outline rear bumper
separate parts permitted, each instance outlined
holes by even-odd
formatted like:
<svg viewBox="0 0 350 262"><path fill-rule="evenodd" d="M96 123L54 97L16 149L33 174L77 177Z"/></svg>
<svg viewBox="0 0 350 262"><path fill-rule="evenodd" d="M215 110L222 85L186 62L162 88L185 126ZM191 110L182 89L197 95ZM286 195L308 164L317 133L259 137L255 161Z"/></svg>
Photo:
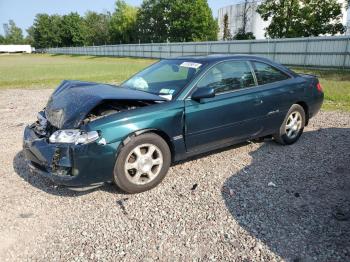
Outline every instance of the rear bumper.
<svg viewBox="0 0 350 262"><path fill-rule="evenodd" d="M57 184L75 187L84 187L112 180L113 171L115 160L116 150L120 143L101 145L97 143L93 143L85 145L51 144L47 141L47 138L39 138L33 130L31 126L27 126L24 131L23 148L26 160L31 171L48 178Z"/></svg>
<svg viewBox="0 0 350 262"><path fill-rule="evenodd" d="M309 118L311 118L315 116L320 110L323 104L324 98L324 93L319 93L315 95L311 104L310 103L309 114Z"/></svg>

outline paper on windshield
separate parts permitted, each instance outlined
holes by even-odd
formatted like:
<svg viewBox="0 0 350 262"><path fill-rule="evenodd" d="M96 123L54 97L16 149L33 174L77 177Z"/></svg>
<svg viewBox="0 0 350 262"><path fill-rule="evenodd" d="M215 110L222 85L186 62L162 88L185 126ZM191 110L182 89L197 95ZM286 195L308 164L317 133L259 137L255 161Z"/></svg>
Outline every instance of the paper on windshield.
<svg viewBox="0 0 350 262"><path fill-rule="evenodd" d="M173 94L175 91L176 90L164 88L160 90L160 93L163 94Z"/></svg>
<svg viewBox="0 0 350 262"><path fill-rule="evenodd" d="M175 91L176 90L164 88L160 90L160 95L158 95L168 100L172 100L173 94Z"/></svg>
<svg viewBox="0 0 350 262"><path fill-rule="evenodd" d="M191 62L184 62L179 66L189 68L199 69L198 68L203 64Z"/></svg>
<svg viewBox="0 0 350 262"><path fill-rule="evenodd" d="M161 97L166 99L170 101L171 99L172 101L172 95L158 95Z"/></svg>

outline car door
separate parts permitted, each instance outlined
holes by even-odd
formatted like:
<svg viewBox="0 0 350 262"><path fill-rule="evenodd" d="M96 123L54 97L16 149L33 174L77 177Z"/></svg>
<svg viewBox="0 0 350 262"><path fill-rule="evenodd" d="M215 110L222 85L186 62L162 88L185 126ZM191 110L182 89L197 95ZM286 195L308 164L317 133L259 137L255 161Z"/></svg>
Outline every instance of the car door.
<svg viewBox="0 0 350 262"><path fill-rule="evenodd" d="M286 114L296 97L302 97L303 93L303 87L299 88L300 85L296 84L296 79L287 73L280 70L272 65L258 61L253 61L251 62L259 87L257 96L259 96L262 102L260 109L257 113L257 116L262 119L263 130L262 135L270 134L277 129L278 129L283 121Z"/></svg>
<svg viewBox="0 0 350 262"><path fill-rule="evenodd" d="M194 91L199 88L209 87L215 89L215 97L194 101L190 97L185 100L185 139L187 151L205 151L215 147L252 136L261 129L261 123L256 119L256 115L258 108L261 104L260 99L255 95L256 82L252 72L252 68L247 61L242 61L232 60L222 62L217 64L210 69L197 84L193 90Z"/></svg>

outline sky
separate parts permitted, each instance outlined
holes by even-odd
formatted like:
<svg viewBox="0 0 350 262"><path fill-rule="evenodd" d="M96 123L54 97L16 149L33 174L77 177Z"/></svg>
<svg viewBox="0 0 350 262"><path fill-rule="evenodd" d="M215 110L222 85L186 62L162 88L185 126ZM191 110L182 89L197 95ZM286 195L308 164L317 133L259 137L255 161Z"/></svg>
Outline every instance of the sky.
<svg viewBox="0 0 350 262"><path fill-rule="evenodd" d="M15 21L16 25L22 28L24 35L26 35L25 29L32 25L34 18L37 13L59 14L62 15L71 12L77 12L82 15L89 10L98 12L111 11L114 9L114 4L115 0L0 0L0 34L4 34L3 28L3 24L8 22L9 18ZM233 4L240 1L236 0L208 0L209 6L212 8L214 17L217 17L218 9L221 7ZM127 3L138 7L142 2L142 0L126 0Z"/></svg>

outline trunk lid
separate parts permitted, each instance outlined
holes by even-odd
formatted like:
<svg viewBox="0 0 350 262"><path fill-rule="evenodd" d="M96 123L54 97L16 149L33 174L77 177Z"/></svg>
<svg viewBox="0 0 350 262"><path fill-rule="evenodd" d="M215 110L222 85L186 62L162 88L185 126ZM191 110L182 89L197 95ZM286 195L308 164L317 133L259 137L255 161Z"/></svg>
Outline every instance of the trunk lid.
<svg viewBox="0 0 350 262"><path fill-rule="evenodd" d="M69 129L78 127L89 113L92 110L97 106L106 100L125 101L166 101L166 99L149 93L128 89L106 84L101 84L89 82L73 81L64 80L61 84L50 97L45 110L45 116L51 125L59 129Z"/></svg>

